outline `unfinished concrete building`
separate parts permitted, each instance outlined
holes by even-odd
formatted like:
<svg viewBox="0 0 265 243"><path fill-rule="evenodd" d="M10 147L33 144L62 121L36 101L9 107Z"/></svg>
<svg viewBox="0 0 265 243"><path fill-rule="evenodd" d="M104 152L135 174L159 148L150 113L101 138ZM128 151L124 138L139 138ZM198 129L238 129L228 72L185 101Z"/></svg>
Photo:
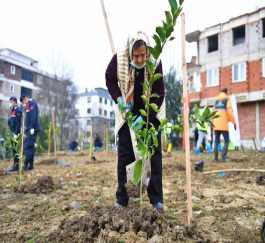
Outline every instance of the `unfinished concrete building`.
<svg viewBox="0 0 265 243"><path fill-rule="evenodd" d="M194 58L188 66L188 72L190 79L190 102L196 102L202 101L205 104L212 105L215 97L222 88L228 88L231 94L236 96L239 119L240 132L242 144L249 147L253 147L255 141L258 147L265 134L265 6L253 12L249 13L233 18L226 22L209 27L202 31L195 31L186 35L186 40L191 43L194 42L197 44L197 58Z"/></svg>

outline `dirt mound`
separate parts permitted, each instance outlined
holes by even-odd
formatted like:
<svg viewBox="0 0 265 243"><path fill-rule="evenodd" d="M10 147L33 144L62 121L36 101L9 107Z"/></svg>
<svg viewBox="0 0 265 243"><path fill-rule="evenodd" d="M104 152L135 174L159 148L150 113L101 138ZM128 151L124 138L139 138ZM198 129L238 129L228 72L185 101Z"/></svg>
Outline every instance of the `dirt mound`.
<svg viewBox="0 0 265 243"><path fill-rule="evenodd" d="M186 169L185 165L184 165L180 163L176 163L172 164L167 164L163 166L163 170L167 173L169 173L173 171L185 171Z"/></svg>
<svg viewBox="0 0 265 243"><path fill-rule="evenodd" d="M17 187L15 188L15 192L26 193L32 193L36 194L45 193L49 193L53 191L58 188L59 188L59 186L55 184L52 177L50 176L41 176L43 177L39 177L35 183L29 184L23 184L19 187Z"/></svg>
<svg viewBox="0 0 265 243"><path fill-rule="evenodd" d="M90 210L87 215L63 221L57 230L52 233L47 237L46 241L55 242L98 242L102 243L113 242L160 242L155 239L163 238L169 240L166 242L175 242L179 240L185 241L191 239L201 242L205 242L197 231L195 227L191 228L188 228L174 224L168 223L164 216L151 209L143 209L143 213L140 217L140 210L135 208L120 210L112 208L103 208L97 207Z"/></svg>
<svg viewBox="0 0 265 243"><path fill-rule="evenodd" d="M57 160L56 158L52 157L53 158L48 158L40 160L39 163L39 164L46 165L51 165L56 164Z"/></svg>

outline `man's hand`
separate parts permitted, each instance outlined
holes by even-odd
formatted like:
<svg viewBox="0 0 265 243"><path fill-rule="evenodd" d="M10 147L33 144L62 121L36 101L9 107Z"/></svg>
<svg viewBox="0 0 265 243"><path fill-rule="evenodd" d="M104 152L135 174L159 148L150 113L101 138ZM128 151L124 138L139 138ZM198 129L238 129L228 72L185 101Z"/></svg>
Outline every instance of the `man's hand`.
<svg viewBox="0 0 265 243"><path fill-rule="evenodd" d="M134 130L138 130L142 129L143 125L143 120L142 116L138 116L136 120L132 123L132 129Z"/></svg>
<svg viewBox="0 0 265 243"><path fill-rule="evenodd" d="M31 130L30 128L30 135L34 135L35 130L34 129L33 127Z"/></svg>

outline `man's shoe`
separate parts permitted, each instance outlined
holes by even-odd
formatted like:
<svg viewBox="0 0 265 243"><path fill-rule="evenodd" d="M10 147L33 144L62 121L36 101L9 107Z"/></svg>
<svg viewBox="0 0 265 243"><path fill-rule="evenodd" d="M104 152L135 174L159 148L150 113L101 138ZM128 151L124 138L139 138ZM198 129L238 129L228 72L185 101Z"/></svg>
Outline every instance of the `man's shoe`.
<svg viewBox="0 0 265 243"><path fill-rule="evenodd" d="M123 209L126 207L122 205L117 202L114 204L114 208L116 209L120 209L118 210Z"/></svg>
<svg viewBox="0 0 265 243"><path fill-rule="evenodd" d="M194 168L196 172L197 171L202 172L204 167L204 161L202 160L198 160L200 161L196 161L195 164Z"/></svg>
<svg viewBox="0 0 265 243"><path fill-rule="evenodd" d="M153 206L155 210L159 213L164 213L164 208L163 204L164 203L158 202L153 205Z"/></svg>
<svg viewBox="0 0 265 243"><path fill-rule="evenodd" d="M12 165L12 166L6 169L6 171L7 173L16 172L19 170L19 166L17 165Z"/></svg>

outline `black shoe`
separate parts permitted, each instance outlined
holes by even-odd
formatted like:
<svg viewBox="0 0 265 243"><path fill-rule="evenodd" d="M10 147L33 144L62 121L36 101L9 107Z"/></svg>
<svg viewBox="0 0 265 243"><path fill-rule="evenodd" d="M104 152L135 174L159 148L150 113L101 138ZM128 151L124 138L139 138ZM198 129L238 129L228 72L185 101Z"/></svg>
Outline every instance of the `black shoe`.
<svg viewBox="0 0 265 243"><path fill-rule="evenodd" d="M202 172L204 167L204 161L202 160L198 160L200 161L195 162L195 166L194 167L195 171L197 171Z"/></svg>
<svg viewBox="0 0 265 243"><path fill-rule="evenodd" d="M18 164L13 164L12 166L6 169L7 174L8 173L12 172L16 172L20 169L19 168Z"/></svg>
<svg viewBox="0 0 265 243"><path fill-rule="evenodd" d="M33 170L34 168L33 163L31 162L25 162L24 165L23 170L26 171Z"/></svg>

